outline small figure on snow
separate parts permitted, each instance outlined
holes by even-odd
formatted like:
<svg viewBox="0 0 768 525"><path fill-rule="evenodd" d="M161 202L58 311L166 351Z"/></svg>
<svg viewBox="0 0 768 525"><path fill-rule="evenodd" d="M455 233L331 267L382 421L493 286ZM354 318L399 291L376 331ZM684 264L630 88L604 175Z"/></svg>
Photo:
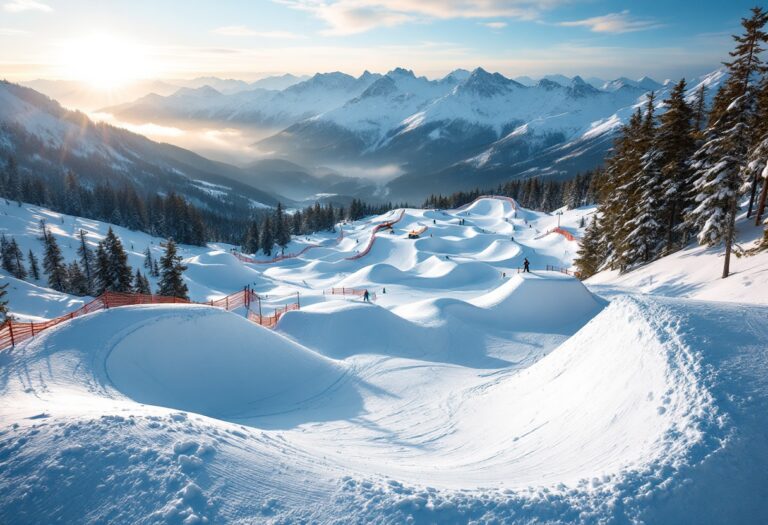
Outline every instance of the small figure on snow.
<svg viewBox="0 0 768 525"><path fill-rule="evenodd" d="M529 265L531 265L526 257L524 260L524 270L522 271L530 273Z"/></svg>
<svg viewBox="0 0 768 525"><path fill-rule="evenodd" d="M364 292L363 297L363 301L366 302L370 302L370 295L367 289Z"/></svg>

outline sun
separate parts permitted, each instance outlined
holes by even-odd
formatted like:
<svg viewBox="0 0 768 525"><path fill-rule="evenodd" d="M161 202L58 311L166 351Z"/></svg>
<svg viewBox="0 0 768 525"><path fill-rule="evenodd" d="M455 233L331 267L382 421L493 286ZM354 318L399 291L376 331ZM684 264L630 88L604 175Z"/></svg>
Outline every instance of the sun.
<svg viewBox="0 0 768 525"><path fill-rule="evenodd" d="M151 72L149 62L146 58L141 47L129 41L106 35L94 35L69 42L63 47L62 60L62 66L65 76L71 79L87 83L94 88L102 90L114 90L140 78L147 78Z"/></svg>

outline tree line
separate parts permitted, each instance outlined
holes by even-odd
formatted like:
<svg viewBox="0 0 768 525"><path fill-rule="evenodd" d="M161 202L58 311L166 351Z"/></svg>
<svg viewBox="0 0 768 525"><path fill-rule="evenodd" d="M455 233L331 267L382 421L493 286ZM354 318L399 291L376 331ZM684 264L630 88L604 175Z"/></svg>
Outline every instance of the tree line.
<svg viewBox="0 0 768 525"><path fill-rule="evenodd" d="M152 294L153 290L146 274L137 268L135 272L128 263L128 256L120 239L110 226L105 237L97 245L95 250L90 247L84 229L78 232L77 258L67 263L56 239L44 221L40 221L41 239L43 246L42 271L37 257L31 249L24 255L13 237L0 236L0 261L3 269L18 279L40 281L44 275L50 289L78 296L98 296L106 292ZM163 243L164 253L158 261L153 258L148 246L145 252L144 267L151 276L158 278L157 295L172 297L188 300L188 289L183 280L183 273L187 267L183 264L174 240L170 238ZM4 319L8 311L6 296L8 282L0 287L0 314Z"/></svg>
<svg viewBox="0 0 768 525"><path fill-rule="evenodd" d="M494 194L513 198L522 206L526 208L549 212L565 206L572 208L595 203L597 198L597 183L601 173L600 169L579 174L574 178L565 181L543 180L538 177L534 177L522 180L518 179L501 184L493 190L483 190L477 189L470 191L456 192L446 196L439 194L430 196L423 202L423 207L445 209L456 208L471 202L481 195Z"/></svg>
<svg viewBox="0 0 768 525"><path fill-rule="evenodd" d="M730 261L735 242L735 224L740 202L746 198L747 216L760 225L764 213L768 188L768 74L760 56L768 35L763 29L768 21L768 13L756 6L749 18L742 19L743 34L733 36L736 44L729 61L724 63L728 71L728 79L714 96L711 108L706 108L706 88L703 84L692 97L687 94L688 85L681 79L662 103L666 111L657 116L658 103L653 92L649 93L643 108L639 108L620 132L602 175L598 180L598 210L585 233L576 263L583 277L587 277L603 269L617 269L624 272L680 249L694 239L701 245L711 246L724 245L725 254L722 277L730 274ZM768 248L768 229L758 248Z"/></svg>
<svg viewBox="0 0 768 525"><path fill-rule="evenodd" d="M356 220L369 215L381 214L393 209L393 205L389 203L378 205L367 204L358 199L353 199L347 209L342 206L335 207L332 203L323 205L316 203L303 209L296 210L292 213L286 213L281 202L271 214L265 214L260 217L252 219L246 231L241 244L244 253L254 254L260 251L267 256L271 256L276 247L283 252L293 236L303 236L322 231L335 232L337 224L346 220Z"/></svg>

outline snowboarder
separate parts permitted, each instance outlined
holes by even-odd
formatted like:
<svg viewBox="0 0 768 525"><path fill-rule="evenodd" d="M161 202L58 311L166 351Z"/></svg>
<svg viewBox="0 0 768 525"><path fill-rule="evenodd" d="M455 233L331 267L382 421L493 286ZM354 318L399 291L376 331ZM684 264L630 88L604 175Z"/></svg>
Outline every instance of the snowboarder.
<svg viewBox="0 0 768 525"><path fill-rule="evenodd" d="M370 296L368 291L367 288L364 292L363 297L363 301L366 302L370 302Z"/></svg>
<svg viewBox="0 0 768 525"><path fill-rule="evenodd" d="M386 288L383 288L382 293L382 294L386 294Z"/></svg>
<svg viewBox="0 0 768 525"><path fill-rule="evenodd" d="M524 260L524 270L522 271L530 273L529 265L531 265L526 257Z"/></svg>
<svg viewBox="0 0 768 525"><path fill-rule="evenodd" d="M436 224L436 220L434 218L433 220L433 224Z"/></svg>

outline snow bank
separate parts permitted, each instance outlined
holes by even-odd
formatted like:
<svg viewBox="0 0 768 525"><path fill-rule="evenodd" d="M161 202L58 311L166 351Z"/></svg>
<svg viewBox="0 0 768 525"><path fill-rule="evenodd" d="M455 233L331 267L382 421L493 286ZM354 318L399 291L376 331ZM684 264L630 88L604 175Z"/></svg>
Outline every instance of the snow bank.
<svg viewBox="0 0 768 525"><path fill-rule="evenodd" d="M220 418L249 417L285 411L327 388L341 377L343 369L333 363L269 330L254 324L241 317L212 309L197 309L193 311L154 312L154 317L147 323L129 330L114 344L106 362L107 373L115 388L138 402L181 409ZM109 321L120 323L121 311Z"/></svg>

